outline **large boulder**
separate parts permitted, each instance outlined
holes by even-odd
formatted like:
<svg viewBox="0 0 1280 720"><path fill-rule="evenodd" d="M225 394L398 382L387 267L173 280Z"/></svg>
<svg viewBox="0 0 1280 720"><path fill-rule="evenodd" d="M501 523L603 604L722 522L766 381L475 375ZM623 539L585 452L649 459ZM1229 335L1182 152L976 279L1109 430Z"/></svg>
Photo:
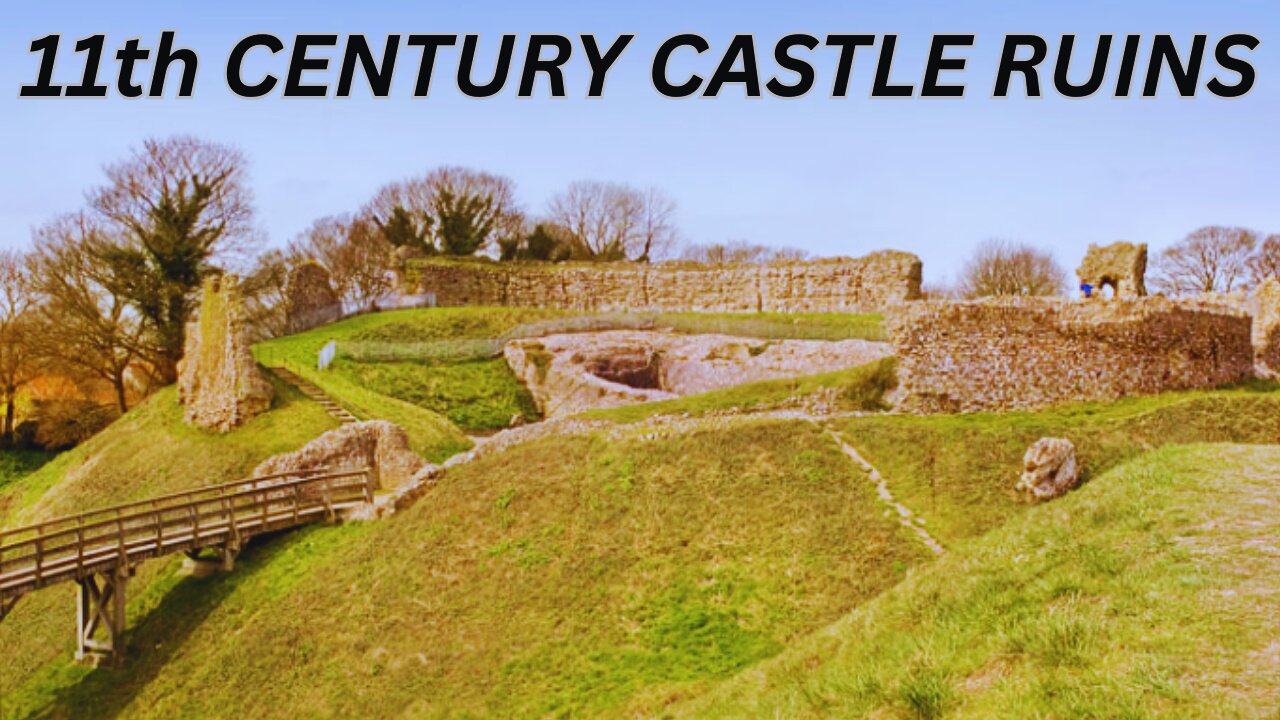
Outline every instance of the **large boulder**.
<svg viewBox="0 0 1280 720"><path fill-rule="evenodd" d="M407 484L429 464L411 450L407 434L400 426L384 421L369 421L347 425L325 433L295 452L274 456L261 463L253 472L254 477L307 470L326 469L337 471L376 468L377 486L381 489L393 490Z"/></svg>
<svg viewBox="0 0 1280 720"><path fill-rule="evenodd" d="M1016 489L1036 500L1047 500L1061 496L1076 486L1079 481L1079 469L1074 445L1068 439L1058 438L1044 438L1031 445L1024 456L1024 470Z"/></svg>
<svg viewBox="0 0 1280 720"><path fill-rule="evenodd" d="M187 323L183 357L179 365L178 389L180 402L185 406L185 419L189 424L220 432L228 432L269 409L274 388L261 374L253 357L243 316L244 308L238 289L238 279L233 275L209 278L204 285L198 321Z"/></svg>

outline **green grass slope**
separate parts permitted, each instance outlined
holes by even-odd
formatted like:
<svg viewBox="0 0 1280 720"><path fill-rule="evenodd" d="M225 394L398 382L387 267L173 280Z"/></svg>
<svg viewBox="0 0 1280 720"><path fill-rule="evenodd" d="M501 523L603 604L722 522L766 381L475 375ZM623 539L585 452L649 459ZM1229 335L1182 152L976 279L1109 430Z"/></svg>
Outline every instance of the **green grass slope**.
<svg viewBox="0 0 1280 720"><path fill-rule="evenodd" d="M57 453L39 450L15 449L0 449L0 494L4 493L7 486L25 477L38 469L50 460L56 457Z"/></svg>
<svg viewBox="0 0 1280 720"><path fill-rule="evenodd" d="M161 390L89 440L0 490L0 525L16 525L189 488L245 477L259 461L269 456L294 449L337 425L319 406L304 399L294 388L275 380L275 397L271 410L229 434L219 435L196 429L183 422L183 413L173 386Z"/></svg>
<svg viewBox="0 0 1280 720"><path fill-rule="evenodd" d="M522 324L557 317L564 313L534 309L496 308L452 308L444 309L400 310L359 316L299 334L260 343L254 350L259 361L270 366L285 366L322 388L359 417L386 419L405 427L419 452L438 462L470 445L449 423L473 432L506 427L514 414L537 420L538 416L532 398L500 358L390 360L360 361L340 352L336 361L325 371L316 370L317 353L332 339L339 344L388 345L494 338Z"/></svg>
<svg viewBox="0 0 1280 720"><path fill-rule="evenodd" d="M246 477L255 465L271 455L291 451L338 424L320 408L287 386L278 383L272 410L227 435L215 435L185 425L174 387L163 389L86 442L0 490L0 526L11 527L151 496ZM0 647L5 648L0 670L0 716L11 716L13 684L38 677L50 667L65 665L74 647L74 593L70 586L56 586L26 596L0 625ZM177 566L178 560L148 562L131 585L135 593L151 586L152 579Z"/></svg>
<svg viewBox="0 0 1280 720"><path fill-rule="evenodd" d="M886 477L896 498L928 520L930 531L945 544L952 544L994 529L1026 508L1011 490L1022 468L1022 457L1029 445L1044 436L1067 437L1077 446L1085 478L1093 477L1145 451L1166 445L1205 442L1280 444L1280 392L1269 382L1234 389L1176 393L1104 403L1073 404L1034 412L926 416L876 415L837 420L832 425Z"/></svg>
<svg viewBox="0 0 1280 720"><path fill-rule="evenodd" d="M1063 499L1036 508L948 558L911 572L907 581L828 628L789 648L782 656L750 670L684 706L657 710L665 717L754 718L902 717L909 718L1275 718L1280 711L1280 596L1276 592L1280 566L1275 540L1280 534L1280 447L1200 445L1161 449L1118 467Z"/></svg>
<svg viewBox="0 0 1280 720"><path fill-rule="evenodd" d="M905 568L926 558L928 552L881 510L872 485L819 429L803 422L768 422L682 436L656 443L585 436L529 444L453 470L414 507L383 523L313 530L252 548L232 574L200 580L166 575L164 596L141 598L131 606L130 665L123 673L71 666L69 659L10 684L11 715L167 717L574 717L617 714L633 703L686 696L778 652L795 639L824 626L899 581Z"/></svg>
<svg viewBox="0 0 1280 720"><path fill-rule="evenodd" d="M398 422L410 430L411 437L421 436L435 442L442 432L433 418L441 415L465 431L489 431L504 428L516 414L532 421L539 417L532 398L500 357L487 355L495 349L490 341L523 326L570 318L571 312L544 309L467 307L392 311L356 317L299 334L260 343L254 352L263 364L288 367L324 389L361 417L378 417ZM641 320L680 332L723 333L750 336L828 339L883 338L880 316L835 313L787 315L766 313L732 314L660 313L656 314L583 316L571 318L587 327L594 322L602 328ZM331 340L338 342L338 359L324 372L315 369L318 352ZM772 397L786 390L781 384L774 388L755 387L749 393L768 392ZM450 357L450 343L458 345L458 357Z"/></svg>

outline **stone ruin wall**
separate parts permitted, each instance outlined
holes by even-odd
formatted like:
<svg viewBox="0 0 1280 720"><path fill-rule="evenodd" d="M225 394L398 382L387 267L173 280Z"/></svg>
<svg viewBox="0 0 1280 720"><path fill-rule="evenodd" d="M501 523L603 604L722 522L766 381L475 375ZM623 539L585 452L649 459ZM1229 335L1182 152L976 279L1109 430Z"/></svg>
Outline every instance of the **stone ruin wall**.
<svg viewBox="0 0 1280 720"><path fill-rule="evenodd" d="M1274 376L1280 373L1280 279L1272 278L1257 287L1250 298L1248 310L1253 314L1253 336L1257 363Z"/></svg>
<svg viewBox="0 0 1280 720"><path fill-rule="evenodd" d="M928 413L1038 408L1062 402L1102 400L1174 390L1213 387L1254 377L1254 358L1250 317L1244 312L1174 302L1159 297L1086 302L1046 299L1021 298L965 302L920 302L889 310L887 327L899 361L897 403L903 410Z"/></svg>
<svg viewBox="0 0 1280 720"><path fill-rule="evenodd" d="M817 261L719 267L686 264L654 264L561 265L545 263L491 264L424 260L412 263L404 274L404 293L434 293L439 306L502 306L555 308L591 312L646 311L742 312L876 312L893 305L920 298L921 262L913 253L882 251L859 258L836 258Z"/></svg>
<svg viewBox="0 0 1280 720"><path fill-rule="evenodd" d="M1146 296L1145 275L1148 262L1148 248L1146 244L1134 244L1122 241L1103 246L1090 243L1085 258L1075 272L1080 283L1091 285L1098 296L1103 296L1105 286L1110 286L1116 297L1129 298Z"/></svg>
<svg viewBox="0 0 1280 720"><path fill-rule="evenodd" d="M235 275L209 278L204 285L198 320L187 324L183 360L179 363L178 398L185 407L185 420L190 424L220 432L230 431L269 409L273 393L273 387L261 374L251 353L250 344L242 317L244 310Z"/></svg>

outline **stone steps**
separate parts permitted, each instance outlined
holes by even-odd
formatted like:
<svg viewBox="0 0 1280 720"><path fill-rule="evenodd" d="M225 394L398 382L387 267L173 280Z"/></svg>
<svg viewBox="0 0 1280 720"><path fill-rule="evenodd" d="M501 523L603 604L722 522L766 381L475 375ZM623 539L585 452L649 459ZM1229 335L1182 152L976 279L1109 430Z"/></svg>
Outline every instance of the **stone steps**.
<svg viewBox="0 0 1280 720"><path fill-rule="evenodd" d="M287 383L296 387L309 399L320 405L328 414L336 419L343 425L358 423L359 419L339 404L321 389L286 368L281 367L271 369L278 377Z"/></svg>

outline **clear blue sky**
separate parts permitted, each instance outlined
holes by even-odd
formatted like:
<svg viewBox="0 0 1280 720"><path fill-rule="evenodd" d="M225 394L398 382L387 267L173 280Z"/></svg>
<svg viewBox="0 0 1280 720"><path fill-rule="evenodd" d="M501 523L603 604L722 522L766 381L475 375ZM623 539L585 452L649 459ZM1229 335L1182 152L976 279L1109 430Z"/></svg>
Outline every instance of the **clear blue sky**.
<svg viewBox="0 0 1280 720"><path fill-rule="evenodd" d="M572 180L590 178L658 186L678 200L684 235L702 243L734 238L850 256L889 246L919 253L929 280L950 276L972 246L991 236L1047 246L1071 269L1088 243L1127 239L1162 247L1204 224L1237 224L1280 233L1280 6L1273 0L1250 2L1018 2L761 2L755 1L614 3L271 1L202 3L141 1L21 3L7 8L0 37L0 244L23 247L33 226L82 204L85 190L102 180L101 168L149 136L188 133L239 146L249 157L260 224L273 244L286 242L318 216L357 209L381 184L445 164L466 165L511 176L528 211L539 212L550 195ZM565 98L516 99L514 79L497 99L464 99L451 81L459 50L443 50L428 100L410 98L417 51L403 51L392 99L372 99L361 89L350 99L239 99L227 90L223 76L226 57L237 39L255 32L272 32L289 41L296 32L367 33L380 44L387 33L480 32L482 57L491 62L502 32L595 33L604 42L625 31L639 34L610 76L604 98L586 99L585 62L577 46ZM876 54L860 50L848 99L828 96L836 59L832 49L815 53L818 88L803 99L747 99L734 87L714 99L667 100L653 89L648 74L653 52L664 39L679 32L699 32L714 46L696 65L708 74L733 33L754 32L767 78L776 69L766 53L786 33L899 33L895 79L919 80L931 33L973 32L965 99L868 99ZM1088 54L1098 33L1174 33L1186 48L1193 33L1249 32L1263 41L1250 56L1259 76L1254 90L1242 99L1179 98L1166 83L1158 99L1116 99L1106 92L1078 101L1059 97L992 99L991 88L1002 37L1007 33L1080 34ZM67 41L97 32L107 32L110 52L132 36L153 48L164 28L200 53L201 66L193 99L18 99L18 86L34 79L38 57L26 52L31 40L55 31L65 35L56 81L71 82L76 66ZM269 67L284 72L283 52ZM312 77L336 82L337 70Z"/></svg>

